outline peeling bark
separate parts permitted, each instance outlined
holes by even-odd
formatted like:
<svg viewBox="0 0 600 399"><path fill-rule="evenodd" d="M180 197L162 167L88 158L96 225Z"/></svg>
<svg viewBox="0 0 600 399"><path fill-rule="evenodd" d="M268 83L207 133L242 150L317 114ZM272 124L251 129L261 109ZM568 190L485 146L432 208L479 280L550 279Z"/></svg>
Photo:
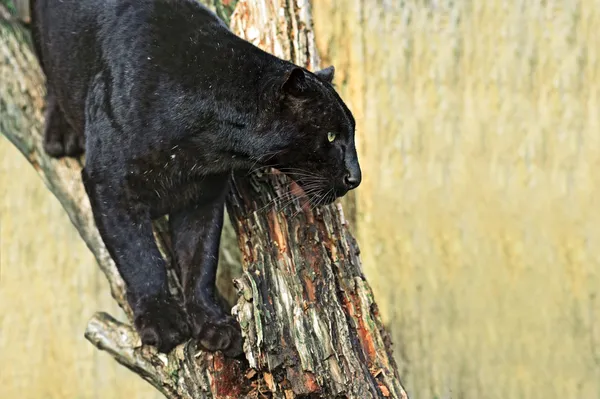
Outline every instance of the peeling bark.
<svg viewBox="0 0 600 399"><path fill-rule="evenodd" d="M260 370L267 370L275 376L274 390L291 391L296 395L318 394L324 398L342 397L357 398L406 397L399 381L386 333L383 329L372 293L361 271L358 247L348 228L340 205L310 210L300 199L278 211L272 208L264 212L256 212L287 189L290 180L279 174L257 174L248 179L237 179L228 203L230 215L236 226L244 264L244 275L235 281L240 294L234 311L241 324L246 338L244 348L250 367Z"/></svg>
<svg viewBox="0 0 600 399"><path fill-rule="evenodd" d="M284 175L271 171L235 178L228 202L228 212L237 234L243 260L243 275L234 281L239 296L233 310L240 323L245 339L246 363L198 350L193 342L182 344L167 355L157 353L152 347L141 347L139 338L132 327L103 313L96 314L89 322L85 335L90 342L145 379L169 398L288 398L303 397L334 398L406 398L392 355L389 340L380 320L371 290L361 270L358 246L350 233L340 204L312 209L300 198L293 197L292 184ZM109 280L112 294L131 320L131 313L124 298L124 284L95 227L89 204L79 177L83 160L68 159L57 161L46 157L42 148L43 79L29 45L28 32L0 7L0 130L28 159L63 206ZM318 66L308 0L239 0L229 21L235 33L276 55L315 70ZM163 223L156 224L156 235L164 254L168 257L170 250ZM235 2L214 0L220 15L226 19ZM176 274L171 267L170 274L172 292L180 293ZM286 198L294 198L289 205L279 207Z"/></svg>

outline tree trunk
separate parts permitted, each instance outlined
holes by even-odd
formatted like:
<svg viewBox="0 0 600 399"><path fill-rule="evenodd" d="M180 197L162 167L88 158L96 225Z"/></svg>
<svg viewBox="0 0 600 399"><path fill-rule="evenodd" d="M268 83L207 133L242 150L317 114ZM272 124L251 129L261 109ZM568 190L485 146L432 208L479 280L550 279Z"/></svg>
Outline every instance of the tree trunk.
<svg viewBox="0 0 600 399"><path fill-rule="evenodd" d="M340 205L334 205L312 209L292 194L290 181L283 175L272 172L257 173L234 178L227 206L243 257L243 275L234 281L239 296L233 310L243 330L246 362L224 358L221 354L203 352L191 341L177 347L168 355L157 353L152 347L141 347L139 339L133 328L99 312L90 320L85 333L88 340L145 379L169 398L248 398L343 397L360 399L407 396L400 382L387 335L382 326L371 290L362 273L357 245L350 233ZM109 280L112 294L131 320L131 312L125 300L125 286L97 231L80 177L83 160L67 159L58 161L46 157L42 149L43 78L30 48L28 32L0 5L0 130L27 158L63 206ZM308 1L276 0L234 1L216 0L212 5L223 19L230 20L234 32L270 52L311 69L318 67ZM155 225L157 239L166 257L170 254L163 221ZM169 273L173 292L179 294L177 275L172 267ZM292 199L284 208L278 198Z"/></svg>

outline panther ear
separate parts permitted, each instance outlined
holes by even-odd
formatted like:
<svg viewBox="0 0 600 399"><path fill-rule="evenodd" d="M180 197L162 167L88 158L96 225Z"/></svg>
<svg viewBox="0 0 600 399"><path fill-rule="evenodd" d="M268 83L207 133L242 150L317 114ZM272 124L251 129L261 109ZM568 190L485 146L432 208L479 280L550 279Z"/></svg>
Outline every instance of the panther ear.
<svg viewBox="0 0 600 399"><path fill-rule="evenodd" d="M328 83L332 83L332 82L334 78L335 70L334 66L330 66L326 68L315 72L315 75L322 80Z"/></svg>
<svg viewBox="0 0 600 399"><path fill-rule="evenodd" d="M300 96L307 89L307 85L305 73L302 69L298 67L294 67L284 75L284 82L281 88L284 93L289 94L293 96Z"/></svg>

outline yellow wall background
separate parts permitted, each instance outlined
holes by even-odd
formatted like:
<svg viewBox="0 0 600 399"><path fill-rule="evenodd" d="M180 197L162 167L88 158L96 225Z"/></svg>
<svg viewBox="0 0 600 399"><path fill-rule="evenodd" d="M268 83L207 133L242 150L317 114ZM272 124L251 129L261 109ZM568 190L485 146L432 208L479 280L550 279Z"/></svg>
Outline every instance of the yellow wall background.
<svg viewBox="0 0 600 399"><path fill-rule="evenodd" d="M398 362L412 398L443 399L545 398L600 399L600 102L600 0L486 1L313 0L317 38L325 62L337 66L336 82L357 118L359 152L365 180L357 192L358 210L357 232L367 272L386 322L392 332ZM0 398L155 398L152 388L84 341L83 332L88 318L99 309L118 314L86 248L58 204L19 153L0 136Z"/></svg>
<svg viewBox="0 0 600 399"><path fill-rule="evenodd" d="M358 234L365 266L386 322L392 331L405 385L414 398L558 398L587 399L600 398L600 131L600 2L596 0L544 1L467 1L314 0L316 34L324 61L338 66L338 84L357 118L364 183L358 190Z"/></svg>
<svg viewBox="0 0 600 399"><path fill-rule="evenodd" d="M96 350L82 335L89 319L96 311L104 310L115 316L124 316L113 302L108 289L108 285L98 269L92 256L58 202L46 188L29 163L7 139L0 135L0 399L93 399L98 398L157 399L162 397L147 383L117 363L107 354Z"/></svg>

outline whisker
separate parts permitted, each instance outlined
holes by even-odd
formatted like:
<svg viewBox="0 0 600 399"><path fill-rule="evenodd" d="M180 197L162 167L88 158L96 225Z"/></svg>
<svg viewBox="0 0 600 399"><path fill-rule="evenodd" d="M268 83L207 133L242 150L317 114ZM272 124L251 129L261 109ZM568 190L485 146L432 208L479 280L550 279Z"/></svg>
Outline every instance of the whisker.
<svg viewBox="0 0 600 399"><path fill-rule="evenodd" d="M275 168L282 172L285 172L297 174L301 174L308 175L316 177L322 177L320 176L314 172L308 171L308 170L293 168Z"/></svg>
<svg viewBox="0 0 600 399"><path fill-rule="evenodd" d="M320 201L319 197L323 197L321 196L316 196L313 194L319 193L322 187L317 187L319 188L308 191L305 191L306 195L305 196L309 202L309 204L312 203L314 204L314 198L317 197L317 201ZM292 218L294 218L301 212L305 210L303 206L301 206L299 210L292 215ZM311 211L314 209L314 205L308 210ZM330 189L328 193L331 191Z"/></svg>
<svg viewBox="0 0 600 399"><path fill-rule="evenodd" d="M248 176L253 173L263 168L272 168L276 167L277 164L273 165L260 165L256 166L260 160L261 159L259 159L254 162L254 163L249 169L249 170L245 176ZM271 174L273 173L268 172Z"/></svg>
<svg viewBox="0 0 600 399"><path fill-rule="evenodd" d="M279 209L281 210L286 207L288 206L296 200L300 201L304 198L310 201L310 196L315 193L319 191L319 190L320 189L316 188L315 189L307 191L305 191L305 194L301 197L297 197L292 200L293 201L289 201L284 205L282 205ZM298 215L299 212L303 210L302 204L301 206L300 204L300 209L291 217L293 218Z"/></svg>
<svg viewBox="0 0 600 399"><path fill-rule="evenodd" d="M306 191L313 188L323 188L323 185L317 182L311 182L310 184L306 184L302 187L301 187L303 191Z"/></svg>
<svg viewBox="0 0 600 399"><path fill-rule="evenodd" d="M298 173L303 173L308 175L319 176L316 172L312 172L308 170L304 169L294 168L284 167L277 168L277 169L283 172Z"/></svg>
<svg viewBox="0 0 600 399"><path fill-rule="evenodd" d="M294 175L294 176L309 177L324 181L329 180L324 177L316 174L301 172L293 172L285 170L283 170L275 168L276 169L281 173L285 174L290 173ZM267 172L266 173L272 174L276 174L278 173L272 172Z"/></svg>
<svg viewBox="0 0 600 399"><path fill-rule="evenodd" d="M319 197L311 209L311 211L315 209L323 204L327 201L329 195L332 193L333 189L333 188L329 190L325 193L325 194Z"/></svg>
<svg viewBox="0 0 600 399"><path fill-rule="evenodd" d="M285 195L278 195L273 198L266 204L260 208L256 210L257 213L262 211L271 206L277 205L277 202L281 200L289 200L289 199L294 197L293 193L287 192L286 191Z"/></svg>
<svg viewBox="0 0 600 399"><path fill-rule="evenodd" d="M261 212L272 206L278 206L278 211L286 207L292 203L297 199L301 198L307 194L299 196L291 192L285 192L281 195L278 195L273 198L266 204L254 212ZM321 187L312 187L306 189L311 192L317 191Z"/></svg>
<svg viewBox="0 0 600 399"><path fill-rule="evenodd" d="M270 160L277 155L287 150L283 149L279 150L264 154L264 155L257 157L255 161L249 169L251 170L245 175L247 176L263 167L272 167L275 165L261 165L256 168L254 167L260 162L266 162Z"/></svg>

